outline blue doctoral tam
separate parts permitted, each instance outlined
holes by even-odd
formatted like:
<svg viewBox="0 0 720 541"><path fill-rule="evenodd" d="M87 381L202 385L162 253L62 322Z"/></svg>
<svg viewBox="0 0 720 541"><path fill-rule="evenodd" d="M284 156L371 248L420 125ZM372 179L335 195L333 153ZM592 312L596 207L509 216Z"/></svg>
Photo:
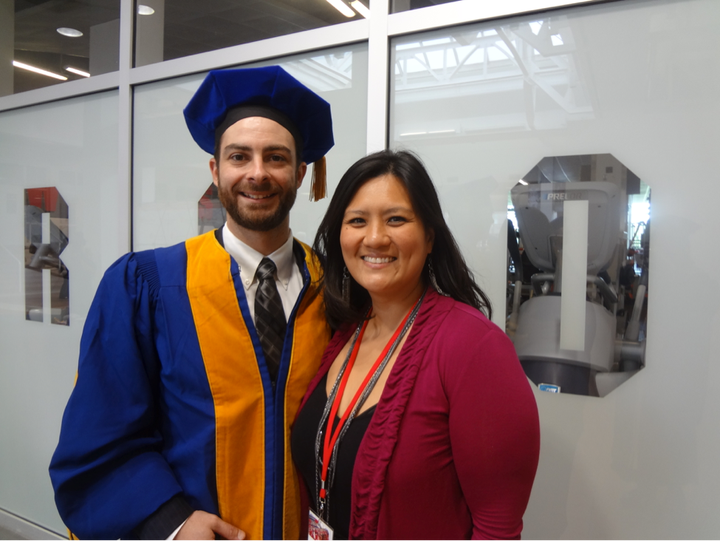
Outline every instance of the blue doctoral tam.
<svg viewBox="0 0 720 541"><path fill-rule="evenodd" d="M302 162L314 163L324 156L334 144L330 104L278 66L268 67L210 71L184 110L185 119L192 137L202 149L211 154L215 151L217 128L228 129L223 124L228 112L244 106L255 107L260 111L268 108L276 110L289 119L291 125L281 122L293 135L302 151ZM240 116L265 116L278 120L265 114ZM297 141L298 135L303 140Z"/></svg>

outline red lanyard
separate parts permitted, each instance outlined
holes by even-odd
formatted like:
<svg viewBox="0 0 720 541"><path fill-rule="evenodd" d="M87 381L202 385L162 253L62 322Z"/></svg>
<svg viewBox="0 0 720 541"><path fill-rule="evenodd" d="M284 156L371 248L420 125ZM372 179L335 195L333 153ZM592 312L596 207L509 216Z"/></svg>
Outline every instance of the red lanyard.
<svg viewBox="0 0 720 541"><path fill-rule="evenodd" d="M372 377L386 356L403 329L414 308L413 306L404 318L372 367L368 372L363 382L356 392L351 402L333 431L332 427L348 380L360 348L361 341L368 323L368 319L364 322L355 343L357 344L352 351L338 388L327 422L327 428L324 436L321 478L320 499L324 500L327 496L326 485L328 470L331 456L339 435L349 416Z"/></svg>

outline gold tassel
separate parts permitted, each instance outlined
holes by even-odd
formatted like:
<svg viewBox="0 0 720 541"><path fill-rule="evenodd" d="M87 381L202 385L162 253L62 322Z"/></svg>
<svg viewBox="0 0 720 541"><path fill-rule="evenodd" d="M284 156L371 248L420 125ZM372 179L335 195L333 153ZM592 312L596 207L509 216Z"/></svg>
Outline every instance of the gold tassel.
<svg viewBox="0 0 720 541"><path fill-rule="evenodd" d="M326 182L326 158L323 156L313 164L313 170L310 193L310 201L317 201L325 197L326 197L326 191L327 187Z"/></svg>

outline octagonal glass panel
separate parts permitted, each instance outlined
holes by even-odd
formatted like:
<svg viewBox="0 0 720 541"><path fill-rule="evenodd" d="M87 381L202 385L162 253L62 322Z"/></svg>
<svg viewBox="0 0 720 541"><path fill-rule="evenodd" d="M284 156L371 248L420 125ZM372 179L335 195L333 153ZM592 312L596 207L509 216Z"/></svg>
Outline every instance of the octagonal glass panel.
<svg viewBox="0 0 720 541"><path fill-rule="evenodd" d="M650 219L650 188L622 163L610 154L545 157L512 188L508 203L508 278L506 331L513 341L525 373L541 390L603 397L643 368L645 360Z"/></svg>

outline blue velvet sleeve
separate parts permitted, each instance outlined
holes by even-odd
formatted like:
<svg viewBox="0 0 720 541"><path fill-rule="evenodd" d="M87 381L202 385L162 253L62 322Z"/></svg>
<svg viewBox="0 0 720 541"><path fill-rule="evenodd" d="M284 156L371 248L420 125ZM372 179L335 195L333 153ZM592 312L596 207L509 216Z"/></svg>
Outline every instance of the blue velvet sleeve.
<svg viewBox="0 0 720 541"><path fill-rule="evenodd" d="M181 488L161 452L162 441L156 424L157 406L155 398L159 375L159 362L154 341L154 291L139 272L137 257L129 253L108 269L99 286L86 321L81 342L77 381L63 416L60 439L50 465L50 474L60 515L70 530L80 538L109 539L132 536L134 529L163 504L181 492Z"/></svg>

